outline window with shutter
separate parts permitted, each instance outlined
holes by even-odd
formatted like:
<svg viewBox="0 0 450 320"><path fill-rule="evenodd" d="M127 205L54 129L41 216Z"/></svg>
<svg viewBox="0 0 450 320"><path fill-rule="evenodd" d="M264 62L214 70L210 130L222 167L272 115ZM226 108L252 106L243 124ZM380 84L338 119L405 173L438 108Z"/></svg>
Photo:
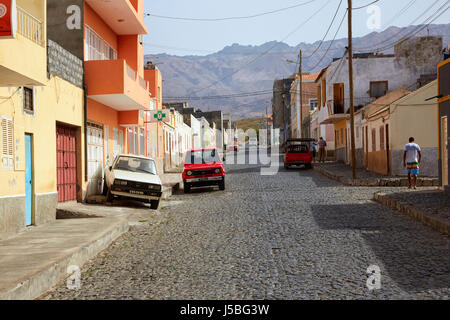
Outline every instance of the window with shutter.
<svg viewBox="0 0 450 320"><path fill-rule="evenodd" d="M13 149L14 151L13 144L13 123L12 118L2 117L1 121L2 133L2 163L3 169L8 170L14 170L14 156Z"/></svg>

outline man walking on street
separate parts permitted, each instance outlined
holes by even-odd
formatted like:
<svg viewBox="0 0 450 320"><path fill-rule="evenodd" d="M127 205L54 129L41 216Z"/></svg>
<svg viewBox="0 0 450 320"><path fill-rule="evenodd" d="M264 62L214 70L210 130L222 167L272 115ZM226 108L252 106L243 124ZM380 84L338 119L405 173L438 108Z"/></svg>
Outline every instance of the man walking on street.
<svg viewBox="0 0 450 320"><path fill-rule="evenodd" d="M409 185L409 189L413 188L416 189L417 179L419 172L419 166L421 159L421 150L418 144L414 143L414 137L409 138L409 143L405 145L405 148L403 160L403 164L407 169ZM414 182L412 186L411 179L412 174L414 178Z"/></svg>
<svg viewBox="0 0 450 320"><path fill-rule="evenodd" d="M325 139L324 141L323 137L320 137L318 144L319 148L319 162L323 162L325 161L326 145L327 145Z"/></svg>

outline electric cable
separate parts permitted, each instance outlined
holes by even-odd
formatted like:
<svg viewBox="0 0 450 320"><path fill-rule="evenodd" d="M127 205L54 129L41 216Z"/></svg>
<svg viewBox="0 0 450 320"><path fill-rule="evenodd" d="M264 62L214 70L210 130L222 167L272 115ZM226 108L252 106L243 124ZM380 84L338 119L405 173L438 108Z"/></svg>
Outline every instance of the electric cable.
<svg viewBox="0 0 450 320"><path fill-rule="evenodd" d="M263 16L280 12L292 9L306 5L318 0L311 0L306 2L295 5L261 13L245 16L224 17L222 18L199 18L179 17L167 16L154 14L150 13L146 13L145 16L149 16L158 18L175 20L188 21L195 21L212 22L232 20L250 19Z"/></svg>

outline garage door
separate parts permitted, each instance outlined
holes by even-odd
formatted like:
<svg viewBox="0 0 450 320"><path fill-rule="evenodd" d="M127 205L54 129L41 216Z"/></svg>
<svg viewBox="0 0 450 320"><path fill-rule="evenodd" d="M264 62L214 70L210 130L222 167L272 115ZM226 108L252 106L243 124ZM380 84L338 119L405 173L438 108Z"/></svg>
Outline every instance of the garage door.
<svg viewBox="0 0 450 320"><path fill-rule="evenodd" d="M87 127L88 161L88 195L101 194L103 185L103 127L97 124L88 122Z"/></svg>
<svg viewBox="0 0 450 320"><path fill-rule="evenodd" d="M56 129L57 165L57 179L58 201L61 202L74 201L77 199L76 194L77 164L76 163L76 132L73 128L57 125Z"/></svg>

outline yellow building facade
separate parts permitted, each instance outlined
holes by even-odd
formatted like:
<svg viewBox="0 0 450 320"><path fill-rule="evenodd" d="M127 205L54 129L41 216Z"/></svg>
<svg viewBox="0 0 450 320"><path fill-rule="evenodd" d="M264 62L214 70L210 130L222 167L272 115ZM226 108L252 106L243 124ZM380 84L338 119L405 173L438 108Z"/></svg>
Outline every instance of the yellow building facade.
<svg viewBox="0 0 450 320"><path fill-rule="evenodd" d="M74 201L83 199L84 159L84 92L82 88L82 82L78 81L77 85L65 79L62 71L68 61L75 62L74 58L55 43L49 44L46 38L46 0L17 0L18 29L15 39L0 39L0 119L1 123L0 140L1 155L0 172L0 238L6 238L32 225L39 225L56 220L56 204L70 199ZM55 53L55 57L66 58L59 61L51 60L57 67L47 65L47 51ZM34 34L22 34L26 28L34 28ZM47 67L55 72L47 74ZM27 19L23 19L20 15L27 15ZM79 73L78 80L82 78Z"/></svg>

